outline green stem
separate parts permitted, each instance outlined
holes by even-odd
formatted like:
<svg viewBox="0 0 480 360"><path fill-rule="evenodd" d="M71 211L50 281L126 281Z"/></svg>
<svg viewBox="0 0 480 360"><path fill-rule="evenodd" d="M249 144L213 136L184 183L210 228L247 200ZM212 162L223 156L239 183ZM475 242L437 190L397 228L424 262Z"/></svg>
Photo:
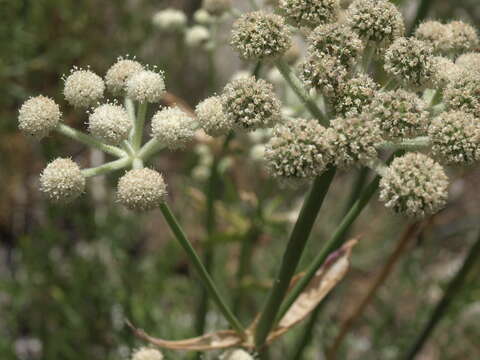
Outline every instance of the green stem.
<svg viewBox="0 0 480 360"><path fill-rule="evenodd" d="M213 300L217 305L222 313L233 329L237 331L240 336L245 337L245 330L239 321L229 309L216 287L213 281L199 257L197 253L187 238L177 220L166 203L160 203L160 209L164 217L172 232L189 257L197 271L197 273Z"/></svg>
<svg viewBox="0 0 480 360"><path fill-rule="evenodd" d="M279 71L295 93L300 99L304 104L313 116L324 126L328 126L328 122L325 117L325 116L314 100L310 96L299 79L295 75L290 67L285 61L281 60L277 60L275 64Z"/></svg>
<svg viewBox="0 0 480 360"><path fill-rule="evenodd" d="M427 136L422 136L412 139L406 139L399 142L386 142L379 145L379 148L387 149L392 150L421 150L426 148L431 145L430 138Z"/></svg>
<svg viewBox="0 0 480 360"><path fill-rule="evenodd" d="M425 343L432 334L435 328L446 313L450 305L454 299L459 293L470 271L480 256L480 235L475 243L471 248L462 266L448 286L441 300L439 301L431 315L429 320L417 338L405 357L406 360L413 360L422 348Z"/></svg>
<svg viewBox="0 0 480 360"><path fill-rule="evenodd" d="M142 141L145 119L148 106L148 102L144 102L139 104L138 111L134 124L131 142L133 148L136 152L140 149Z"/></svg>
<svg viewBox="0 0 480 360"><path fill-rule="evenodd" d="M253 69L252 74L255 78L258 78L260 74L260 72L262 68L262 62L258 60Z"/></svg>
<svg viewBox="0 0 480 360"><path fill-rule="evenodd" d="M127 97L125 97L125 101L124 102L127 113L133 125L135 122L135 106L133 100Z"/></svg>
<svg viewBox="0 0 480 360"><path fill-rule="evenodd" d="M283 257L279 273L276 278L274 285L264 305L256 328L255 337L255 345L259 350L263 347L270 331L275 324L278 311L290 285L291 280L295 272L317 216L327 192L336 172L336 168L331 168L320 177L315 179L309 194L305 200L302 208L291 234L285 251Z"/></svg>
<svg viewBox="0 0 480 360"><path fill-rule="evenodd" d="M127 156L127 153L123 150L114 146L108 145L105 144L91 136L84 133L78 130L72 128L64 124L60 124L54 129L59 133L70 138L82 143L91 147L96 148L104 152L120 158Z"/></svg>
<svg viewBox="0 0 480 360"><path fill-rule="evenodd" d="M159 151L165 148L165 145L154 138L153 138L143 145L143 146L138 152L137 157L141 158L143 161L147 161L148 159Z"/></svg>
<svg viewBox="0 0 480 360"><path fill-rule="evenodd" d="M109 173L113 171L119 170L125 168L131 164L132 160L132 159L127 157L118 160L103 164L103 165L97 167L85 169L82 170L82 174L86 177L92 177Z"/></svg>

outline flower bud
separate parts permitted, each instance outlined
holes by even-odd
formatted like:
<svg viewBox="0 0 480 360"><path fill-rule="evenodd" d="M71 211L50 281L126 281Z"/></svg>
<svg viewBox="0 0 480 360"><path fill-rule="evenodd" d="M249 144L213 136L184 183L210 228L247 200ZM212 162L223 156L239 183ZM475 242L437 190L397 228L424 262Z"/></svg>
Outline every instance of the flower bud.
<svg viewBox="0 0 480 360"><path fill-rule="evenodd" d="M474 27L461 21L453 21L446 25L450 31L449 44L448 43L450 50L453 54L457 55L475 50L479 45L479 39L476 31Z"/></svg>
<svg viewBox="0 0 480 360"><path fill-rule="evenodd" d="M459 56L455 62L455 64L461 68L466 70L478 74L476 75L480 75L480 53L466 53L460 56Z"/></svg>
<svg viewBox="0 0 480 360"><path fill-rule="evenodd" d="M328 97L334 97L341 86L345 84L349 77L349 73L346 67L339 63L338 59L327 56L321 57L314 55L307 58L300 66L300 77L306 86L311 89L313 88L321 92Z"/></svg>
<svg viewBox="0 0 480 360"><path fill-rule="evenodd" d="M335 22L337 20L340 8L338 0L280 0L278 6L280 11L292 25L299 27L306 26L312 28L319 25Z"/></svg>
<svg viewBox="0 0 480 360"><path fill-rule="evenodd" d="M132 126L132 123L125 109L121 106L107 103L99 106L89 115L88 129L91 134L108 144L115 145L127 139Z"/></svg>
<svg viewBox="0 0 480 360"><path fill-rule="evenodd" d="M155 26L160 30L166 32L178 32L184 29L187 25L187 16L183 11L176 9L168 8L157 12L153 15L152 20L153 25Z"/></svg>
<svg viewBox="0 0 480 360"><path fill-rule="evenodd" d="M284 54L291 46L290 32L281 16L260 11L243 14L233 25L231 44L239 53L241 57L247 60L258 60L278 58Z"/></svg>
<svg viewBox="0 0 480 360"><path fill-rule="evenodd" d="M132 360L163 360L164 358L161 352L157 350L156 349L143 347L135 351L132 356Z"/></svg>
<svg viewBox="0 0 480 360"><path fill-rule="evenodd" d="M230 117L229 117L224 113L221 98L217 96L213 96L206 99L197 105L195 112L199 123L203 130L208 134L215 137L223 135L228 133L232 129L233 125Z"/></svg>
<svg viewBox="0 0 480 360"><path fill-rule="evenodd" d="M84 192L85 184L85 179L78 165L70 159L66 158L58 158L47 165L47 166L40 175L40 189L48 198L50 200L57 203L65 204L74 200Z"/></svg>
<svg viewBox="0 0 480 360"><path fill-rule="evenodd" d="M61 119L61 112L59 106L51 99L42 95L28 99L22 106L19 111L18 122L19 120L19 129L25 133L40 139L46 136L57 126Z"/></svg>
<svg viewBox="0 0 480 360"><path fill-rule="evenodd" d="M133 100L143 103L155 103L160 101L165 92L165 84L163 74L149 70L143 70L135 73L127 80L126 88L127 96Z"/></svg>
<svg viewBox="0 0 480 360"><path fill-rule="evenodd" d="M456 64L451 60L445 57L440 56L436 56L433 58L434 66L434 70L433 83L435 87L442 89L447 86L450 82L454 81L460 77L467 71L460 66Z"/></svg>
<svg viewBox="0 0 480 360"><path fill-rule="evenodd" d="M74 107L88 107L94 105L103 98L105 88L105 84L102 78L91 71L74 68L64 82L64 95L66 100Z"/></svg>
<svg viewBox="0 0 480 360"><path fill-rule="evenodd" d="M143 70L143 66L139 62L129 59L125 59L121 57L117 58L117 62L110 67L105 76L105 81L107 88L113 95L118 96L124 95L125 91L126 83L130 77L134 74Z"/></svg>
<svg viewBox="0 0 480 360"><path fill-rule="evenodd" d="M450 82L444 89L443 99L447 110L460 110L474 115L475 117L480 118L480 76L465 70L463 71L462 76L458 76L455 80Z"/></svg>
<svg viewBox="0 0 480 360"><path fill-rule="evenodd" d="M431 46L435 54L446 54L448 51L448 46L449 30L447 26L437 21L426 21L418 26L415 32L414 36L418 39L425 42Z"/></svg>
<svg viewBox="0 0 480 360"><path fill-rule="evenodd" d="M165 108L157 112L152 119L152 133L155 138L166 146L171 149L175 149L183 147L183 146L194 138L197 125L195 119L176 106L171 108Z"/></svg>
<svg viewBox="0 0 480 360"><path fill-rule="evenodd" d="M166 195L166 185L161 174L154 170L146 168L134 169L127 172L120 179L118 183L117 196L118 202L131 210L140 212L152 210L158 207L161 202L163 202ZM153 354L152 349L140 349L137 354ZM136 360L151 359L138 355L132 358ZM160 355L159 359L163 358ZM156 359L154 356L152 359Z"/></svg>
<svg viewBox="0 0 480 360"><path fill-rule="evenodd" d="M391 208L394 212L403 214L410 217L419 218L434 214L444 207L447 201L448 193L448 179L441 165L440 165L426 155L419 153L407 153L409 154L394 159L390 166L386 170L380 181L380 200L384 202L386 207Z"/></svg>
<svg viewBox="0 0 480 360"><path fill-rule="evenodd" d="M379 89L379 85L367 75L361 74L347 81L339 86L336 92L336 96L332 96L331 101L337 114L344 116L354 116L360 114L372 101L375 97L377 92Z"/></svg>

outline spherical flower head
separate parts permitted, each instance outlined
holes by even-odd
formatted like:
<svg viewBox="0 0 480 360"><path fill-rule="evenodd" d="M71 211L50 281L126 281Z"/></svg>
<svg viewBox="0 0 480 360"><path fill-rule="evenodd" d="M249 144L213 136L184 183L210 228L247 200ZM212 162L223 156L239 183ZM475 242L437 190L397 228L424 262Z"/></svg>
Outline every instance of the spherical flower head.
<svg viewBox="0 0 480 360"><path fill-rule="evenodd" d="M443 98L447 110L460 110L474 115L475 117L480 118L480 75L463 70L462 76L458 76L455 80L449 83L444 89Z"/></svg>
<svg viewBox="0 0 480 360"><path fill-rule="evenodd" d="M86 70L74 68L64 82L64 95L66 100L74 107L88 107L94 105L103 98L105 88L105 84L102 78L89 70Z"/></svg>
<svg viewBox="0 0 480 360"><path fill-rule="evenodd" d="M429 134L432 145L431 149L433 154L444 162L451 164L469 164L480 160L480 121L472 115L461 111L445 112L434 118L429 128Z"/></svg>
<svg viewBox="0 0 480 360"><path fill-rule="evenodd" d="M241 349L232 349L234 350L229 350L225 352L225 353L221 355L220 360L254 360L253 356Z"/></svg>
<svg viewBox="0 0 480 360"><path fill-rule="evenodd" d="M201 47L206 45L210 39L210 31L204 26L199 25L195 25L188 29L185 35L185 41L188 46L192 48L196 48Z"/></svg>
<svg viewBox="0 0 480 360"><path fill-rule="evenodd" d="M394 212L403 214L410 217L419 218L434 214L444 207L447 201L448 193L448 179L441 165L440 165L426 155L419 153L409 153L401 157L394 159L383 175L380 181L380 200L385 203L386 207L391 208Z"/></svg>
<svg viewBox="0 0 480 360"><path fill-rule="evenodd" d="M386 48L398 38L404 35L405 31L405 27L402 15L395 6L389 0L355 0L349 7L346 14L346 20L348 25L364 40L375 45L380 48Z"/></svg>
<svg viewBox="0 0 480 360"><path fill-rule="evenodd" d="M318 90L328 97L335 96L339 88L344 84L345 84L349 77L348 69L344 66L335 58L327 56L319 57L321 56L311 55L299 66L300 70L300 78L308 88Z"/></svg>
<svg viewBox="0 0 480 360"><path fill-rule="evenodd" d="M371 103L379 89L379 85L366 74L359 74L359 75L347 81L339 86L335 96L330 99L337 114L346 117L354 116L360 114Z"/></svg>
<svg viewBox="0 0 480 360"><path fill-rule="evenodd" d="M414 93L401 89L379 93L374 99L369 109L371 117L378 123L384 137L390 139L402 139L408 137L413 137L421 135L426 132L428 125L428 113L426 110L426 104Z"/></svg>
<svg viewBox="0 0 480 360"><path fill-rule="evenodd" d="M342 23L333 23L316 27L309 36L308 41L309 45L308 49L310 54L314 54L320 57L326 56L330 56L338 59L341 64L348 67L355 65L358 59L362 54L364 47L362 42L356 33L352 31L349 27Z"/></svg>
<svg viewBox="0 0 480 360"><path fill-rule="evenodd" d="M275 177L290 179L305 179L312 178L324 172L325 170L332 161L333 155L327 136L328 134L325 128L315 119L288 119L283 123L276 125L273 130L273 134L266 146L264 155L269 172Z"/></svg>
<svg viewBox="0 0 480 360"><path fill-rule="evenodd" d="M460 77L465 73L465 69L455 63L451 60L445 57L440 56L436 56L433 58L434 66L434 72L433 81L434 87L443 89L445 87L451 82L454 81Z"/></svg>
<svg viewBox="0 0 480 360"><path fill-rule="evenodd" d="M161 174L154 170L147 168L140 169L134 169L127 172L120 179L118 183L117 194L117 201L129 209L134 211L141 212L152 210L158 207L161 202L163 202L166 195L166 185ZM140 359L150 359L146 357L138 357ZM146 355L149 352L144 351ZM137 359L134 355L133 359Z"/></svg>
<svg viewBox="0 0 480 360"><path fill-rule="evenodd" d="M208 25L212 24L215 20L215 17L210 14L209 12L204 9L201 8L196 11L195 12L193 16L195 22L202 25Z"/></svg>
<svg viewBox="0 0 480 360"><path fill-rule="evenodd" d="M195 112L198 121L203 130L208 134L214 137L220 136L228 133L232 129L233 125L230 117L229 117L224 113L221 98L218 96L213 96L206 99L197 105Z"/></svg>
<svg viewBox="0 0 480 360"><path fill-rule="evenodd" d="M117 59L117 62L110 67L105 76L105 81L107 88L113 95L117 96L124 95L125 91L126 83L131 76L136 73L144 70L143 65L138 62L134 60L128 59L120 58Z"/></svg>
<svg viewBox="0 0 480 360"><path fill-rule="evenodd" d="M290 32L281 16L260 11L245 13L234 23L231 38L231 44L239 53L241 57L247 60L260 60L277 58L283 55L291 46Z"/></svg>
<svg viewBox="0 0 480 360"><path fill-rule="evenodd" d="M232 5L232 0L203 0L203 2L202 7L213 16L220 16L231 9Z"/></svg>
<svg viewBox="0 0 480 360"><path fill-rule="evenodd" d="M135 73L127 80L126 88L127 96L133 100L143 103L155 103L160 101L165 92L164 74L149 70L143 70Z"/></svg>
<svg viewBox="0 0 480 360"><path fill-rule="evenodd" d="M292 25L299 27L305 26L312 28L319 25L336 22L340 9L339 0L280 0L278 6L280 11Z"/></svg>
<svg viewBox="0 0 480 360"><path fill-rule="evenodd" d="M168 8L157 12L153 15L152 20L153 25L162 31L167 32L177 32L182 30L186 27L187 23L187 16L183 11L176 9Z"/></svg>
<svg viewBox="0 0 480 360"><path fill-rule="evenodd" d="M471 52L479 46L479 39L476 31L474 27L461 21L453 21L446 25L450 33L448 38L449 42L449 48L451 53L458 55L467 52Z"/></svg>
<svg viewBox="0 0 480 360"><path fill-rule="evenodd" d="M132 126L132 123L125 109L119 105L107 103L99 106L93 110L93 111L89 116L88 129L91 134L107 144L116 145L127 139Z"/></svg>
<svg viewBox="0 0 480 360"><path fill-rule="evenodd" d="M271 127L281 119L281 105L279 101L276 97L272 85L261 79L257 80L253 77L244 77L232 81L226 85L222 95L222 102L224 111L236 129L251 131L260 128L264 128Z"/></svg>
<svg viewBox="0 0 480 360"><path fill-rule="evenodd" d="M470 52L472 53L466 53L460 56L456 59L455 64L461 68L474 73L480 74L480 53L476 53Z"/></svg>
<svg viewBox="0 0 480 360"><path fill-rule="evenodd" d="M449 31L448 26L438 21L427 21L420 24L413 35L419 40L423 41L431 46L435 54L446 54L448 51L448 40L450 32Z"/></svg>
<svg viewBox="0 0 480 360"><path fill-rule="evenodd" d="M335 162L338 167L347 168L360 162L365 163L377 157L377 152L376 147L382 140L381 133L377 123L365 112L357 116L344 118L338 118L331 121L331 127L327 130L332 133L328 135L335 155Z"/></svg>
<svg viewBox="0 0 480 360"><path fill-rule="evenodd" d="M58 158L47 165L47 166L40 175L40 189L48 198L50 200L56 203L65 204L71 202L83 193L85 188L85 179L78 165L70 159L66 158Z"/></svg>
<svg viewBox="0 0 480 360"><path fill-rule="evenodd" d="M19 120L19 129L25 133L40 139L48 135L59 123L62 115L59 106L51 99L44 96L38 96L29 99L22 105L19 111L18 122Z"/></svg>
<svg viewBox="0 0 480 360"><path fill-rule="evenodd" d="M132 360L163 360L164 358L163 354L159 351L155 349L143 347L135 351L132 355Z"/></svg>
<svg viewBox="0 0 480 360"><path fill-rule="evenodd" d="M194 138L197 125L195 119L179 108L177 107L168 107L158 111L152 118L152 135L159 141L164 144L170 149L176 149L184 147L186 144Z"/></svg>
<svg viewBox="0 0 480 360"><path fill-rule="evenodd" d="M434 80L435 70L434 58L432 48L424 42L414 38L398 38L387 50L385 56L385 63L384 67L387 72L397 78L399 82L413 90L421 90L432 84Z"/></svg>

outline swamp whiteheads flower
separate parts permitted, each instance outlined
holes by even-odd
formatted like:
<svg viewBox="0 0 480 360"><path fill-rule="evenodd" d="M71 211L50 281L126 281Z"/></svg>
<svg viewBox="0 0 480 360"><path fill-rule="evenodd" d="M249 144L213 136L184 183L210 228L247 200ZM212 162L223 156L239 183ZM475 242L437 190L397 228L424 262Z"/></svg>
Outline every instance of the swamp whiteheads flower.
<svg viewBox="0 0 480 360"><path fill-rule="evenodd" d="M202 25L208 25L214 22L215 20L213 16L208 13L205 9L198 9L193 15L194 21L199 24Z"/></svg>
<svg viewBox="0 0 480 360"><path fill-rule="evenodd" d="M24 102L19 111L18 120L19 124L19 128L22 132L40 139L48 135L60 122L62 114L58 105L50 98L41 95L39 96L33 97Z"/></svg>
<svg viewBox="0 0 480 360"><path fill-rule="evenodd" d="M158 207L166 195L166 184L161 174L152 169L146 168L134 169L127 172L119 179L117 191L117 201L126 207L131 210L140 212L152 210ZM139 352L142 351L146 354L151 354L145 350L152 350L150 349L140 349ZM133 357L133 359L151 359L147 357L142 357ZM156 359L154 356L152 359Z"/></svg>
<svg viewBox="0 0 480 360"><path fill-rule="evenodd" d="M291 34L286 24L281 16L261 11L257 11L244 14L233 24L231 39L231 44L239 53L241 57L247 60L254 60L273 59L282 56L291 46Z"/></svg>
<svg viewBox="0 0 480 360"><path fill-rule="evenodd" d="M384 67L387 73L394 76L400 82L413 90L421 90L432 84L434 80L435 68L433 53L432 48L426 43L420 40L413 38L399 38L388 48L385 54L385 62Z"/></svg>
<svg viewBox="0 0 480 360"><path fill-rule="evenodd" d="M360 162L367 162L377 157L377 145L382 141L381 132L376 122L372 120L368 114L364 113L357 116L344 118L338 118L331 121L331 126L327 131L331 133L328 137L332 147L335 163L338 167L345 168L356 164Z"/></svg>
<svg viewBox="0 0 480 360"><path fill-rule="evenodd" d="M433 83L435 87L439 88L443 88L463 74L465 73L465 69L454 63L449 58L440 56L436 56L433 58L434 66L434 70Z"/></svg>
<svg viewBox="0 0 480 360"><path fill-rule="evenodd" d="M244 350L240 349L232 349L234 350L229 350L222 354L220 358L220 360L254 360L253 356Z"/></svg>
<svg viewBox="0 0 480 360"><path fill-rule="evenodd" d="M181 148L194 138L197 124L194 118L179 108L177 107L168 107L160 110L152 117L152 134L158 141L162 143L170 149L176 149Z"/></svg>
<svg viewBox="0 0 480 360"><path fill-rule="evenodd" d="M162 31L167 32L178 32L182 30L186 27L187 23L187 18L186 14L182 11L177 9L172 8L168 8L157 12L153 15L152 20L153 25Z"/></svg>
<svg viewBox="0 0 480 360"><path fill-rule="evenodd" d="M470 52L472 53L466 53L458 57L455 62L456 65L468 71L474 72L480 75L480 53L476 53Z"/></svg>
<svg viewBox="0 0 480 360"><path fill-rule="evenodd" d="M188 46L194 48L201 47L208 43L210 39L210 31L205 26L199 25L195 25L188 29L185 35L185 41Z"/></svg>
<svg viewBox="0 0 480 360"><path fill-rule="evenodd" d="M448 51L448 46L449 30L447 26L438 21L427 21L420 24L414 33L414 37L429 44L432 48L435 54L446 54Z"/></svg>
<svg viewBox="0 0 480 360"><path fill-rule="evenodd" d="M265 159L268 170L275 177L290 179L301 179L312 178L324 172L332 161L332 151L327 136L327 130L314 119L295 119L291 118L286 120L282 123L275 126L273 130L273 134L265 148Z"/></svg>
<svg viewBox="0 0 480 360"><path fill-rule="evenodd" d="M151 348L143 347L133 352L131 360L163 360L164 358L163 354L159 351L155 349Z"/></svg>
<svg viewBox="0 0 480 360"><path fill-rule="evenodd" d="M160 101L165 92L164 74L149 70L144 70L135 73L127 80L126 89L127 96L133 100L143 103L155 103Z"/></svg>
<svg viewBox="0 0 480 360"><path fill-rule="evenodd" d="M203 0L202 7L204 9L209 13L214 16L220 16L231 9L232 5L232 0Z"/></svg>
<svg viewBox="0 0 480 360"><path fill-rule="evenodd" d="M85 188L85 179L78 165L70 159L66 158L58 158L47 165L47 166L40 175L40 189L51 201L63 204L71 202L83 193Z"/></svg>
<svg viewBox="0 0 480 360"><path fill-rule="evenodd" d="M144 70L143 65L138 62L134 60L119 57L116 62L108 70L105 76L105 81L107 88L113 95L117 96L124 95L125 91L126 83L131 76L136 73Z"/></svg>
<svg viewBox="0 0 480 360"><path fill-rule="evenodd" d="M331 97L335 95L339 88L341 86L349 79L349 73L347 68L339 63L338 59L327 56L320 57L315 55L310 55L304 62L299 65L301 79L307 87L311 89L313 88L319 90L326 96Z"/></svg>
<svg viewBox="0 0 480 360"><path fill-rule="evenodd" d="M432 145L431 149L434 156L447 163L454 164L462 164L475 162L480 160L480 120L472 115L461 111L445 112L434 118L429 128L429 135Z"/></svg>
<svg viewBox="0 0 480 360"><path fill-rule="evenodd" d="M337 20L340 9L339 0L280 0L278 6L280 11L292 25L299 27L306 26L312 28L319 25L335 22Z"/></svg>
<svg viewBox="0 0 480 360"><path fill-rule="evenodd" d="M385 203L386 208L390 208L395 212L416 218L420 218L434 214L444 207L447 201L448 195L448 179L442 166L426 155L419 153L409 153L401 157L394 159L383 175L380 181L380 200Z"/></svg>
<svg viewBox="0 0 480 360"><path fill-rule="evenodd" d="M404 36L405 28L403 17L394 4L387 0L356 0L348 7L346 15L346 22L364 41L380 48L386 48L398 38Z"/></svg>
<svg viewBox="0 0 480 360"><path fill-rule="evenodd" d="M375 97L378 90L379 90L379 86L372 78L365 74L360 74L340 85L336 92L336 96L331 97L331 101L335 110L338 115L347 116L354 116L360 114L372 101Z"/></svg>
<svg viewBox="0 0 480 360"><path fill-rule="evenodd" d="M351 30L348 26L342 23L333 23L331 24L321 25L315 28L310 34L308 38L309 48L308 46L309 53L320 57L329 56L337 58L342 65L350 67L355 65L363 51L364 47L362 42L356 33Z"/></svg>
<svg viewBox="0 0 480 360"><path fill-rule="evenodd" d="M63 92L66 100L74 107L88 107L94 105L104 97L105 84L102 78L89 70L74 68L64 82L64 90Z"/></svg>
<svg viewBox="0 0 480 360"><path fill-rule="evenodd" d="M428 113L426 110L426 104L414 93L401 89L379 93L375 96L369 109L370 116L377 122L385 138L392 139L402 139L408 137L413 137L421 135L426 132L428 125Z"/></svg>
<svg viewBox="0 0 480 360"><path fill-rule="evenodd" d="M281 106L280 102L276 97L271 84L262 79L256 80L255 77L244 77L232 81L226 85L221 96L224 112L232 123L235 128L242 130L254 130L260 128L271 127L281 119Z"/></svg>
<svg viewBox="0 0 480 360"><path fill-rule="evenodd" d="M460 77L459 75L454 81L452 81L444 88L443 99L447 110L460 110L474 115L475 117L480 118L480 76L465 70Z"/></svg>
<svg viewBox="0 0 480 360"><path fill-rule="evenodd" d="M233 125L230 117L226 116L223 110L222 102L220 96L213 96L204 100L196 106L195 111L199 124L207 134L214 137L226 134L231 130Z"/></svg>
<svg viewBox="0 0 480 360"><path fill-rule="evenodd" d="M119 105L107 103L99 106L89 114L88 129L91 134L108 144L116 145L128 138L129 133L132 127L132 123L124 107Z"/></svg>
<svg viewBox="0 0 480 360"><path fill-rule="evenodd" d="M468 24L461 21L452 21L446 25L450 33L448 39L448 46L451 53L458 55L467 52L471 52L479 46L479 40L478 35L474 27Z"/></svg>

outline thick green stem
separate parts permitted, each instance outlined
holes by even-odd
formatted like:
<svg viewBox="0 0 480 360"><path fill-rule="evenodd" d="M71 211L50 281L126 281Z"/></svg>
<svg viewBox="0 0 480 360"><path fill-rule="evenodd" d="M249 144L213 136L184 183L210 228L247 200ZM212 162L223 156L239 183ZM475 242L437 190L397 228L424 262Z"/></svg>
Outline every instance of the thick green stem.
<svg viewBox="0 0 480 360"><path fill-rule="evenodd" d="M263 307L257 326L255 334L255 344L257 349L261 349L264 345L270 331L275 324L278 311L290 285L291 280L294 274L302 255L317 216L330 185L334 177L336 171L333 167L320 177L316 178L308 196L305 200L302 208L291 234L285 251L283 257L279 273L276 277L273 287Z"/></svg>
<svg viewBox="0 0 480 360"><path fill-rule="evenodd" d="M105 174L118 170L125 168L131 164L132 160L132 159L127 157L118 160L103 164L103 165L97 167L85 169L82 170L82 174L86 177L91 177Z"/></svg>
<svg viewBox="0 0 480 360"><path fill-rule="evenodd" d="M164 217L172 232L185 251L191 261L197 272L197 274L212 298L233 329L237 331L240 336L245 337L245 330L241 324L228 307L219 292L197 253L191 244L175 217L166 203L160 203L160 209Z"/></svg>
<svg viewBox="0 0 480 360"><path fill-rule="evenodd" d="M475 243L471 248L462 266L448 286L442 298L438 303L432 313L429 320L415 341L413 345L409 350L405 358L407 360L413 360L420 351L425 343L432 334L435 328L446 313L450 305L456 296L460 294L460 290L464 283L470 271L476 262L480 257L480 235Z"/></svg>
<svg viewBox="0 0 480 360"><path fill-rule="evenodd" d="M165 148L165 145L158 141L158 140L154 138L152 139L151 139L146 143L143 146L137 153L137 157L141 158L144 161L146 161L152 156L161 150Z"/></svg>
<svg viewBox="0 0 480 360"><path fill-rule="evenodd" d="M430 137L426 136L422 136L417 138L409 139L405 139L399 142L386 142L379 145L378 147L383 149L390 150L408 150L412 151L425 149L431 145Z"/></svg>
<svg viewBox="0 0 480 360"><path fill-rule="evenodd" d="M120 158L127 156L127 153L123 150L114 146L108 145L105 144L91 136L72 128L64 124L60 124L54 129L59 133L70 138L82 143L91 147L96 148L104 152Z"/></svg>
<svg viewBox="0 0 480 360"><path fill-rule="evenodd" d="M311 114L324 126L328 126L328 122L320 108L318 106L314 99L312 99L306 90L301 82L296 76L288 64L282 60L277 60L275 64L279 71L295 93L300 99L304 104Z"/></svg>
<svg viewBox="0 0 480 360"><path fill-rule="evenodd" d="M133 148L136 152L140 149L142 141L146 114L148 106L148 102L144 102L139 104L138 111L134 124L131 142Z"/></svg>

